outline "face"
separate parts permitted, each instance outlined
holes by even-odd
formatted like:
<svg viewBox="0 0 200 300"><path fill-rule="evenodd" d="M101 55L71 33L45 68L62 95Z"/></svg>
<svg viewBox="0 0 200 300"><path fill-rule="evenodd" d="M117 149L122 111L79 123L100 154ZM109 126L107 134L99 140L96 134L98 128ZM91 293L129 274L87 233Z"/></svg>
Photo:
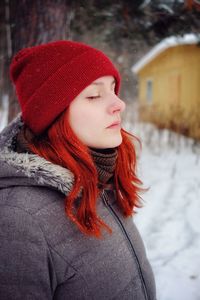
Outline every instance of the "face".
<svg viewBox="0 0 200 300"><path fill-rule="evenodd" d="M121 113L125 108L125 104L115 93L115 81L113 76L103 76L94 81L88 86L70 103L68 111L69 124L74 132L82 143L89 147L101 149L112 148L119 146L122 142L121 129Z"/></svg>

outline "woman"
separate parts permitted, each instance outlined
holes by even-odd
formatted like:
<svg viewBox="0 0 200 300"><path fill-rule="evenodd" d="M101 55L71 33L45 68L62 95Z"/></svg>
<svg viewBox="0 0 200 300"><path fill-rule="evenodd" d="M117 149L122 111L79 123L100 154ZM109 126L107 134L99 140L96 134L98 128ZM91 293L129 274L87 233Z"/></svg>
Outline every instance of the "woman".
<svg viewBox="0 0 200 300"><path fill-rule="evenodd" d="M11 78L15 85L22 113L0 134L0 246L0 299L60 299L127 299L156 300L153 274L145 253L143 243L131 217L135 208L140 206L138 193L142 185L135 172L136 160L134 147L131 141L132 137L121 128L121 114L126 106L118 96L120 81L120 75L108 57L100 51L85 44L71 41L57 41L34 47L23 49L14 57L10 68Z"/></svg>

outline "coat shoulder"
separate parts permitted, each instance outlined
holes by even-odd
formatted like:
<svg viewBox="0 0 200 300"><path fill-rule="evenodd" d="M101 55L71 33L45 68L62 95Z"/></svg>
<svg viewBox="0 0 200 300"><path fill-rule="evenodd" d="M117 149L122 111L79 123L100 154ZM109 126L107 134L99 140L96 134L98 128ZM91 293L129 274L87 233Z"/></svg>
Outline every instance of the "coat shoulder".
<svg viewBox="0 0 200 300"><path fill-rule="evenodd" d="M7 187L0 190L0 206L4 206L17 207L22 209L28 213L32 215L36 214L43 208L47 206L55 205L55 203L60 204L61 207L63 203L63 199L66 197L61 193L57 191L57 190L46 187L30 186L9 186L11 187Z"/></svg>

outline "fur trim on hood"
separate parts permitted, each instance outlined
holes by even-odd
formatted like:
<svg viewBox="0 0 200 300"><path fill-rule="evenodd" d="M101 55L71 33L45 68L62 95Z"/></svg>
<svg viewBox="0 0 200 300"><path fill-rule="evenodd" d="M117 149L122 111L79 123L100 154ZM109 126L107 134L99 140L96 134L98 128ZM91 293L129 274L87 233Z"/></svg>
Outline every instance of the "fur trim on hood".
<svg viewBox="0 0 200 300"><path fill-rule="evenodd" d="M11 181L13 176L17 182L17 178L22 177L27 178L30 185L30 179L33 179L33 184L35 185L50 186L60 191L66 195L69 193L72 188L73 184L74 178L73 174L69 170L58 165L54 164L39 156L34 154L24 153L18 153L13 150L12 145L13 141L20 129L23 125L21 118L21 113L0 133L0 167L1 171L0 177L11 177L7 179Z"/></svg>

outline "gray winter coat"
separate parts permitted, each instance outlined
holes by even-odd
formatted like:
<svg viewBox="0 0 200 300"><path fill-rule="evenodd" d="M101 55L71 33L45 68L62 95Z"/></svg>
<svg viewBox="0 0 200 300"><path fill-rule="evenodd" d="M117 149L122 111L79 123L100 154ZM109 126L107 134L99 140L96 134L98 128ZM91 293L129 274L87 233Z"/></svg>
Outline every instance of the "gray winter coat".
<svg viewBox="0 0 200 300"><path fill-rule="evenodd" d="M37 300L93 299L98 300L102 299L139 300L155 300L155 286L153 274L146 256L142 240L131 218L124 218L116 205L114 190L104 190L97 203L97 213L112 229L112 234L104 232L102 240L86 236L79 231L76 226L66 217L64 209L64 198L69 192L73 184L73 173L57 165L51 163L35 155L24 153L17 153L12 150L12 141L22 124L18 116L1 134L0 139L0 300Z"/></svg>

